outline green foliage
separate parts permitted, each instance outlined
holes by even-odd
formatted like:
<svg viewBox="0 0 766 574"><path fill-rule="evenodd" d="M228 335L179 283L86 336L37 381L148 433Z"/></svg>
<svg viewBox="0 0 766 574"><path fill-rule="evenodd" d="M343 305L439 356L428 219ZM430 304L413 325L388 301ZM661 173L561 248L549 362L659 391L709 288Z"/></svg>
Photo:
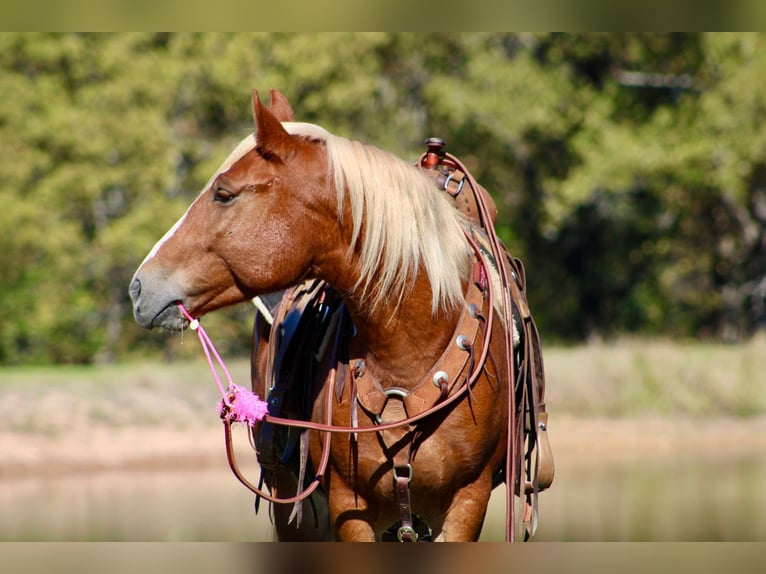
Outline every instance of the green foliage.
<svg viewBox="0 0 766 574"><path fill-rule="evenodd" d="M0 363L84 363L149 352L180 352L175 338L144 333L133 324L125 287L151 244L178 218L234 144L252 129L250 90L277 87L288 96L300 120L318 123L340 134L367 141L414 160L427 136L443 136L498 202L500 233L527 265L531 304L546 339L572 339L626 332L735 339L749 335L765 322L766 264L766 97L761 87L766 79L766 38L761 34L410 34L406 33L332 34L0 34L0 84L5 101L0 109L0 288ZM226 353L247 352L252 310L246 305L208 319Z"/></svg>

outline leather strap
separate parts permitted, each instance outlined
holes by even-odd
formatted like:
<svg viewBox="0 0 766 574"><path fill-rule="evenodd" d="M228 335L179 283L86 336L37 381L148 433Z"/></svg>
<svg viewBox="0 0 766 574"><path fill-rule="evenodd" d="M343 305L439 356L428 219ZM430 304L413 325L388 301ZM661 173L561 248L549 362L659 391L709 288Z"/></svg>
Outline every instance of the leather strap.
<svg viewBox="0 0 766 574"><path fill-rule="evenodd" d="M512 344L506 329L507 374L509 382L520 386L508 394L508 429L505 478L507 484L506 517L506 539L513 541L516 535L513 500L514 494L525 499L528 510L522 520L529 535L536 526L537 499L540 464L533 464L531 456L526 456L524 448L527 441L530 453L535 452L535 460L539 461L540 454L538 428L538 414L544 411L544 376L539 336L526 302L524 269L520 261L512 257L494 232L494 204L486 201L487 195L458 159L449 154L441 153L442 163L453 166L465 174L477 205L480 224L487 232L492 254L497 262L500 273L501 293L506 324L510 324L511 307L515 304L522 316L522 324L524 335L524 345L517 378ZM526 493L525 474L532 485L532 494ZM549 469L552 473L552 461Z"/></svg>
<svg viewBox="0 0 766 574"><path fill-rule="evenodd" d="M414 529L411 510L410 491L410 483L412 476L412 467L409 463L405 466L394 466L393 470L394 484L401 524L397 531L397 539L401 542L418 542L418 535Z"/></svg>
<svg viewBox="0 0 766 574"><path fill-rule="evenodd" d="M481 225L482 219L479 200L483 205L493 225L496 221L497 209L491 195L477 183L473 189L470 188L470 179L467 175L467 171L459 168L457 164L442 155L441 160L436 164L426 162L428 154L424 153L416 165L423 167L423 172L433 178L438 188L446 192L452 199L456 208L475 223Z"/></svg>
<svg viewBox="0 0 766 574"><path fill-rule="evenodd" d="M408 417L416 416L446 398L452 392L460 387L459 382L464 380L466 368L472 355L470 351L475 346L481 320L476 312L481 313L485 305L485 296L481 286L471 280L466 295L466 302L449 343L439 358L432 367L411 390L394 388L384 388L370 370L365 368L352 370L352 375L357 391L356 395L362 408L379 419L390 400L402 398ZM465 337L465 342L469 343L470 347L460 348L458 344L459 337ZM448 389L443 389L436 384L435 380L443 380ZM361 361L352 359L350 364L364 365ZM447 377L438 377L437 374L445 374Z"/></svg>

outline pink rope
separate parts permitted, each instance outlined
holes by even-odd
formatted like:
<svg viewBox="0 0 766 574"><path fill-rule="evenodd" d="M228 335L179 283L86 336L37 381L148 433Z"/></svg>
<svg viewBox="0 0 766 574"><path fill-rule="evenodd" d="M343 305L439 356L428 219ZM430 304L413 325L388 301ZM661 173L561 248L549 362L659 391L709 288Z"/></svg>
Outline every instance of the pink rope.
<svg viewBox="0 0 766 574"><path fill-rule="evenodd" d="M190 322L189 326L197 335L206 357L212 375L222 395L222 399L218 406L219 415L233 422L245 422L252 427L258 421L262 420L268 412L268 407L266 402L260 399L258 395L243 387L235 384L225 364L210 338L198 320L193 318L186 309L183 304L179 302L178 307L182 315ZM226 376L228 389L224 388L215 365L216 361Z"/></svg>

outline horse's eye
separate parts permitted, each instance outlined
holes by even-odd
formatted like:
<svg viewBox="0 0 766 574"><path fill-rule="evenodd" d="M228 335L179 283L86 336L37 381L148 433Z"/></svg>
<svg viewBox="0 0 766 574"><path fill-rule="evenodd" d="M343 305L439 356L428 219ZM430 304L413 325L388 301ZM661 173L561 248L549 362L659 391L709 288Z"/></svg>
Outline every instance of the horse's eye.
<svg viewBox="0 0 766 574"><path fill-rule="evenodd" d="M214 201L219 203L226 204L232 202L236 197L236 195L232 193L221 187L219 187L214 190L213 197Z"/></svg>

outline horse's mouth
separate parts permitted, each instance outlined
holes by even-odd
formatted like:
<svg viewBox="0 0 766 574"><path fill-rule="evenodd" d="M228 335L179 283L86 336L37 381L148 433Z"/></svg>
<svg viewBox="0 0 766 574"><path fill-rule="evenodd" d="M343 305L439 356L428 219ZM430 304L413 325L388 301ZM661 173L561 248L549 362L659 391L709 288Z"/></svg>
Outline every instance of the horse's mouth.
<svg viewBox="0 0 766 574"><path fill-rule="evenodd" d="M165 331L181 331L188 327L189 322L181 313L178 307L179 301L176 300L169 303L154 316L150 322L149 328L154 329L159 329Z"/></svg>
<svg viewBox="0 0 766 574"><path fill-rule="evenodd" d="M175 300L165 305L160 311L153 315L145 312L145 309L138 305L134 307L134 317L139 326L148 330L156 329L158 330L175 332L184 330L189 325L189 321L181 314L178 307L179 301Z"/></svg>
<svg viewBox="0 0 766 574"><path fill-rule="evenodd" d="M159 329L173 331L179 331L185 328L190 323L179 310L180 299L177 292L160 289L147 289L147 285L151 286L153 282L140 278L137 273L131 282L128 290L130 298L133 304L133 315L138 325L146 329Z"/></svg>

